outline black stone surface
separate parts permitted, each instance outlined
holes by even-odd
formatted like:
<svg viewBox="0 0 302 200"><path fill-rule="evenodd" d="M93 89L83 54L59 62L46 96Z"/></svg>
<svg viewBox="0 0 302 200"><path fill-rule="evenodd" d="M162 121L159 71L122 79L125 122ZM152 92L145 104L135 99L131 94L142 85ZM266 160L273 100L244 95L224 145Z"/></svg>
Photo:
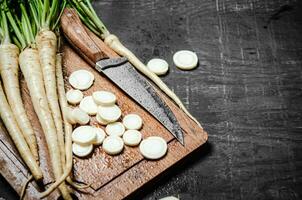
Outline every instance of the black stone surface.
<svg viewBox="0 0 302 200"><path fill-rule="evenodd" d="M182 199L204 200L237 199L278 199L302 199L302 62L302 6L301 1L287 0L145 0L134 0L101 0L93 2L108 28L114 33L145 62L154 57L164 58L171 64L170 72L163 79L181 98L189 109L200 121L209 134L209 142L192 156L165 175L131 198L135 199L156 199L170 195L178 196ZM195 70L187 72L178 70L172 63L173 53L182 49L194 50L198 55L201 65ZM0 199L17 199L16 194L9 188L7 183L1 177L0 182Z"/></svg>

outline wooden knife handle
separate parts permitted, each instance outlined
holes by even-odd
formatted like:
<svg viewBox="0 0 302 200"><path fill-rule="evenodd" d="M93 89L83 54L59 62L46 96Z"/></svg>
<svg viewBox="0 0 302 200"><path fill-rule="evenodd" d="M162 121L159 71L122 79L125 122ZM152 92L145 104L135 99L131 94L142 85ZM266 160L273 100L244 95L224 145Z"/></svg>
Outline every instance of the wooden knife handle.
<svg viewBox="0 0 302 200"><path fill-rule="evenodd" d="M61 26L65 36L70 43L86 60L92 64L94 64L98 61L105 58L109 58L104 53L95 43L90 37L87 33L77 13L74 9L70 8L66 8L63 13L63 14L61 18Z"/></svg>

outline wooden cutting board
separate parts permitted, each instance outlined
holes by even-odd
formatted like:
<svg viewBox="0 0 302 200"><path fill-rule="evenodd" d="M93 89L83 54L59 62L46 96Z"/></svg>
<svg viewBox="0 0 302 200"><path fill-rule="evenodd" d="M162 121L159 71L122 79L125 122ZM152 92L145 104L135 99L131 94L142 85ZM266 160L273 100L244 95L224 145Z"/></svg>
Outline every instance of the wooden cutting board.
<svg viewBox="0 0 302 200"><path fill-rule="evenodd" d="M106 78L95 70L86 62L67 44L64 45L64 70L66 90L71 88L67 81L67 77L74 71L80 69L85 69L91 71L95 77L95 83L90 89L84 92L85 96L90 95L95 91L100 90L108 90L113 92L117 97L117 103L120 107L124 116L129 113L137 113L144 119L144 125L141 131L144 138L151 136L162 136L168 143L168 152L164 158L157 161L150 161L143 158L139 152L138 147L125 147L124 151L119 155L115 156L110 156L104 153L101 147L95 147L93 153L86 158L78 158L74 157L73 180L90 185L90 187L81 191L74 191L75 195L80 199L107 199L112 200L125 198L145 185L150 181L164 172L191 153L207 141L207 133L184 114L172 101L159 91L158 93L172 110L179 121L184 133L185 145L183 146L155 119ZM21 159L1 122L0 131L0 172L15 190L19 194L24 183L29 175L28 171ZM34 112L26 85L22 76L21 79L22 97L25 103L27 113L33 125L38 139L41 167L44 173L44 186L51 184L53 181L53 176L51 172L49 158L44 137L36 115ZM25 199L37 199L39 187L32 181L28 187ZM104 45L104 43L89 32L89 34L94 40L98 46L107 51L113 56L118 56ZM50 199L56 199L60 194L56 191L47 198ZM93 116L90 124L98 127L105 128L98 124Z"/></svg>

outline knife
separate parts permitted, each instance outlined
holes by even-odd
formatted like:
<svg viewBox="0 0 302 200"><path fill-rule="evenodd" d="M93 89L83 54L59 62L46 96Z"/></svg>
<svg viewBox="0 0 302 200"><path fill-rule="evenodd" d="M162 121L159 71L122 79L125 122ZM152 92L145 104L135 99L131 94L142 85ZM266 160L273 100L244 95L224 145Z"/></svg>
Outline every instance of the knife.
<svg viewBox="0 0 302 200"><path fill-rule="evenodd" d="M68 8L64 12L61 18L61 26L66 38L75 49L87 61L99 72L103 74L108 78L154 117L184 146L184 139L182 130L174 114L166 104L157 94L155 90L145 77L138 73L132 65L128 62L127 58L115 56L108 57L107 53L112 50L103 43L101 50L90 37L86 31L75 10Z"/></svg>

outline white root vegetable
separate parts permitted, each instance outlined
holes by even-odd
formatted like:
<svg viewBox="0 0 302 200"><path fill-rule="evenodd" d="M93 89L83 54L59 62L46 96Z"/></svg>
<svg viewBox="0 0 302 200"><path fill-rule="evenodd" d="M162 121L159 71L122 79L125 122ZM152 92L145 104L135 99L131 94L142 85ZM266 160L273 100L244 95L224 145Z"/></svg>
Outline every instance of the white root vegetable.
<svg viewBox="0 0 302 200"><path fill-rule="evenodd" d="M98 107L97 106L92 97L93 96L86 96L88 97L84 97L81 101L79 107L81 110L85 111L88 115L92 115L92 116L97 114Z"/></svg>
<svg viewBox="0 0 302 200"><path fill-rule="evenodd" d="M96 133L93 127L91 126L80 126L75 129L72 134L72 141L76 143L84 146L88 145L92 143L96 140Z"/></svg>
<svg viewBox="0 0 302 200"><path fill-rule="evenodd" d="M125 129L132 130L138 130L142 127L143 123L143 121L141 117L139 115L135 114L130 114L126 115L123 119L123 125L127 128Z"/></svg>
<svg viewBox="0 0 302 200"><path fill-rule="evenodd" d="M147 64L148 69L157 75L164 75L168 72L169 68L169 65L165 60L157 58L154 58L150 60Z"/></svg>
<svg viewBox="0 0 302 200"><path fill-rule="evenodd" d="M166 154L168 148L167 147L167 143L163 138L156 136L151 136L141 142L139 148L141 153L145 158L153 160L158 159L162 157Z"/></svg>
<svg viewBox="0 0 302 200"><path fill-rule="evenodd" d="M96 116L96 121L101 125L106 125L110 123L111 122L104 120L98 113Z"/></svg>
<svg viewBox="0 0 302 200"><path fill-rule="evenodd" d="M80 103L84 96L82 92L80 90L76 90L72 89L68 91L67 90L66 96L68 103L73 104L71 105L76 105Z"/></svg>
<svg viewBox="0 0 302 200"><path fill-rule="evenodd" d="M43 176L42 172L38 165L25 140L22 134L20 129L17 124L17 122L8 103L6 98L0 81L0 115L3 122L10 136L22 158L28 167L31 172L33 176L36 180L40 180L44 177Z"/></svg>
<svg viewBox="0 0 302 200"><path fill-rule="evenodd" d="M102 147L105 152L110 155L116 155L122 152L123 148L124 148L124 144L123 140L119 137L115 136L109 136L104 139Z"/></svg>
<svg viewBox="0 0 302 200"><path fill-rule="evenodd" d="M79 157L83 157L87 156L91 153L93 149L93 145L92 144L86 145L82 145L75 143L73 143L72 146L72 150L75 155Z"/></svg>
<svg viewBox="0 0 302 200"><path fill-rule="evenodd" d="M39 159L37 141L35 136L34 131L27 115L23 104L20 91L19 80L19 62L18 64L19 49L16 45L12 44L4 44L0 46L0 71L6 96L9 104L12 109L14 115L18 125L19 126L28 145L33 155L38 162Z"/></svg>
<svg viewBox="0 0 302 200"><path fill-rule="evenodd" d="M67 107L66 110L67 115L67 119L70 124L77 124L77 123L81 125L83 125L87 124L90 120L90 118L88 114L82 110L78 108L74 108L74 109Z"/></svg>
<svg viewBox="0 0 302 200"><path fill-rule="evenodd" d="M98 128L94 127L94 130L96 134L96 138L94 142L93 140L93 144L96 145L101 145L106 136L105 132L100 128Z"/></svg>
<svg viewBox="0 0 302 200"><path fill-rule="evenodd" d="M58 141L57 132L52 114L50 110L43 82L43 77L40 64L39 58L38 51L34 49L27 48L20 54L19 59L21 70L23 74L27 84L35 111L38 117L45 136L49 152L51 162L54 174L56 179L62 175L62 165L61 152ZM63 182L59 187L62 194L65 199L69 199L71 198L66 186Z"/></svg>
<svg viewBox="0 0 302 200"><path fill-rule="evenodd" d="M116 97L113 93L106 91L97 91L93 93L92 96L96 104L102 106L111 106L115 104L116 102Z"/></svg>
<svg viewBox="0 0 302 200"><path fill-rule="evenodd" d="M90 88L92 86L94 79L94 75L90 72L86 70L77 70L72 73L69 78L69 83L76 89L82 90L86 90Z"/></svg>
<svg viewBox="0 0 302 200"><path fill-rule="evenodd" d="M105 129L106 133L109 135L113 136L117 136L121 137L124 134L125 130L125 126L120 122L115 122L108 124Z"/></svg>
<svg viewBox="0 0 302 200"><path fill-rule="evenodd" d="M198 66L198 58L196 54L196 53L193 52L188 50L182 50L177 52L173 55L173 60L175 65L180 69L185 70L191 70Z"/></svg>
<svg viewBox="0 0 302 200"><path fill-rule="evenodd" d="M121 112L120 108L116 105L112 105L114 106L100 106L99 105L98 110L97 112L100 117L106 121L110 122L114 122L118 120L121 116Z"/></svg>
<svg viewBox="0 0 302 200"><path fill-rule="evenodd" d="M139 145L140 142L142 138L142 134L139 131L135 130L127 130L123 135L123 140L125 144L125 145L130 146L135 146Z"/></svg>
<svg viewBox="0 0 302 200"><path fill-rule="evenodd" d="M62 166L65 163L64 136L62 121L62 118L59 105L57 92L56 75L56 62L57 42L57 38L54 32L46 30L41 30L36 37L36 41L38 49L40 63L41 65L44 83L46 94L48 99L49 107L51 111L55 125L56 130L57 134L57 138L59 145Z"/></svg>
<svg viewBox="0 0 302 200"><path fill-rule="evenodd" d="M168 86L156 75L152 72L128 49L123 45L115 35L111 34L108 34L103 37L105 37L104 42L111 48L119 54L119 55L124 56L132 63L135 68L147 77L152 81L169 97L188 115L191 119L201 127L200 123L198 122L196 118L193 117L185 107L181 101L174 92L170 90Z"/></svg>

